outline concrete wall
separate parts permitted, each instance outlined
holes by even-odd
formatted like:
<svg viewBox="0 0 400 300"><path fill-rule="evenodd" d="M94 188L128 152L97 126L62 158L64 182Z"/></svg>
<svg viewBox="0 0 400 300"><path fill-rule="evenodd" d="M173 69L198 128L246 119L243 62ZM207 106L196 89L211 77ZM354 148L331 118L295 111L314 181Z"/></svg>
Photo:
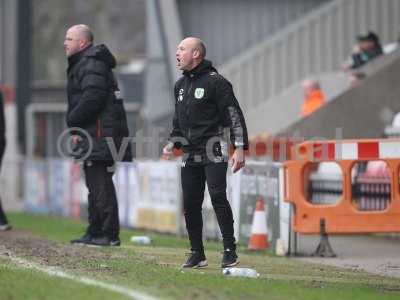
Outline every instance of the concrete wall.
<svg viewBox="0 0 400 300"><path fill-rule="evenodd" d="M297 82L285 91L274 97L271 101L267 101L255 109L246 111L244 113L246 117L247 125L250 135L254 135L262 133L274 134L286 128L295 122L301 119L300 113L303 102L303 91L301 86L301 82ZM316 77L311 77L318 79L318 80L328 102L329 101L348 88L348 80L346 75L342 72L333 72L329 73L320 74Z"/></svg>
<svg viewBox="0 0 400 300"><path fill-rule="evenodd" d="M249 0L221 0L217 1L211 0L177 0L178 4L183 33L186 36L197 36L203 39L207 45L210 59L214 61L215 65L219 65L252 46L258 43L300 17L312 9L321 4L329 2L330 0Z"/></svg>
<svg viewBox="0 0 400 300"><path fill-rule="evenodd" d="M176 47L181 37L180 26L178 20L177 9L175 5L175 0L169 0L165 1L157 0L150 0L146 2L147 16L147 63L145 85L145 95L144 118L151 122L172 114L174 106L173 91L174 84L179 74L175 67L175 53Z"/></svg>
<svg viewBox="0 0 400 300"><path fill-rule="evenodd" d="M0 83L15 86L16 76L16 47L17 43L16 39L17 35L17 1L13 0L0 0Z"/></svg>
<svg viewBox="0 0 400 300"><path fill-rule="evenodd" d="M318 137L331 138L379 138L383 136L385 126L391 123L391 119L394 114L400 111L400 86L399 82L400 74L400 49L388 55L377 59L371 62L362 69L368 76L357 86L348 90L310 116L295 123L286 129L281 131L277 136L299 136L308 139Z"/></svg>
<svg viewBox="0 0 400 300"><path fill-rule="evenodd" d="M220 66L219 71L232 82L237 96L245 113L251 116L250 133L256 133L260 130L270 133L275 133L277 128L283 128L296 121L295 109L296 101L302 94L294 95L291 101L286 101L284 94L289 95L292 87L305 78L310 76L325 80L319 75L339 71L342 63L348 57L355 42L355 36L364 31L373 30L380 36L383 44L390 43L397 39L400 26L400 0L336 0L320 6L298 20L283 28L271 37L254 46ZM279 120L276 115L281 115Z"/></svg>

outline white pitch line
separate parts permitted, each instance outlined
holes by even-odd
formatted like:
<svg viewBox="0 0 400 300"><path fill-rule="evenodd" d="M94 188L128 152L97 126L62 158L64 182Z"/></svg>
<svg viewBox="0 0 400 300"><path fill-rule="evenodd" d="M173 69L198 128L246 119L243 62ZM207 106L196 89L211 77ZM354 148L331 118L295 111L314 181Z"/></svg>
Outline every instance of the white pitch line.
<svg viewBox="0 0 400 300"><path fill-rule="evenodd" d="M0 256L10 260L19 266L26 269L33 269L47 274L52 276L69 279L84 284L98 287L127 296L132 299L139 300L159 300L159 299L141 292L121 286L120 286L99 281L85 277L66 273L66 272L54 267L44 267L24 259L11 256L8 252L5 256L2 252Z"/></svg>

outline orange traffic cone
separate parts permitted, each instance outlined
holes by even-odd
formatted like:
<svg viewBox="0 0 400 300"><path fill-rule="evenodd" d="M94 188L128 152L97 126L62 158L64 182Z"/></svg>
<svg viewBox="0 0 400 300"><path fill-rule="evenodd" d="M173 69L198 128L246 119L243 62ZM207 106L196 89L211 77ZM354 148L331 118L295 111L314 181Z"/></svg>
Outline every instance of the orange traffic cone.
<svg viewBox="0 0 400 300"><path fill-rule="evenodd" d="M264 201L261 196L256 203L256 208L254 214L250 238L248 248L251 250L264 250L269 247L268 238L266 219L266 215L264 207Z"/></svg>

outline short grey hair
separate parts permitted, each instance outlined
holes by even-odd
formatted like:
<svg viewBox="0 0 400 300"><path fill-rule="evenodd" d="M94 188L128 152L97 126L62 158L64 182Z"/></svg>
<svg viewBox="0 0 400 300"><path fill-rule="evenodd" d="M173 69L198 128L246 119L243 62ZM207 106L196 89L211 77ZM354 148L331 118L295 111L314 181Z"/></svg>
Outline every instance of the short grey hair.
<svg viewBox="0 0 400 300"><path fill-rule="evenodd" d="M88 25L83 24L75 25L75 26L79 31L79 35L80 33L81 37L88 41L88 42L93 43L94 39L94 36L91 30Z"/></svg>
<svg viewBox="0 0 400 300"><path fill-rule="evenodd" d="M316 79L312 78L308 78L304 80L303 79L302 86L304 88L310 88L314 90L316 89L320 89L320 85L319 83Z"/></svg>
<svg viewBox="0 0 400 300"><path fill-rule="evenodd" d="M195 48L196 49L198 50L202 58L204 58L206 55L206 47L204 42L200 39L196 38L197 42L197 44Z"/></svg>

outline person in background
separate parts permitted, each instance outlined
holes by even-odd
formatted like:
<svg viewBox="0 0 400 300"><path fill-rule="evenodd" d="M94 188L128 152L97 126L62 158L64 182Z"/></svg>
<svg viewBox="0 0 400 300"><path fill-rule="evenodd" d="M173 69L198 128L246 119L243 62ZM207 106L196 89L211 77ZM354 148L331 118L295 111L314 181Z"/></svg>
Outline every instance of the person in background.
<svg viewBox="0 0 400 300"><path fill-rule="evenodd" d="M302 82L302 86L304 95L304 99L303 104L301 110L301 116L304 117L308 116L317 110L322 106L325 104L325 97L321 89L319 84L317 80L311 79L307 79Z"/></svg>
<svg viewBox="0 0 400 300"><path fill-rule="evenodd" d="M111 148L109 142L114 142L113 148L119 153L122 144L129 135L125 111L122 100L119 96L117 83L112 70L116 65L116 60L109 50L105 45L93 45L93 34L87 25L74 25L66 32L64 47L68 59L67 82L68 110L67 108L66 122L76 140L73 157L83 161L86 184L89 192L88 199L89 223L85 235L70 242L74 244L84 244L100 246L119 246L121 242L119 238L119 222L117 196L112 178L114 172L114 165L117 160L130 161L130 147L122 149L122 156L117 158Z"/></svg>
<svg viewBox="0 0 400 300"><path fill-rule="evenodd" d="M366 74L362 72L352 71L354 72L350 72L350 74L348 76L349 83L350 87L354 87L360 84L361 81L365 78L366 78Z"/></svg>
<svg viewBox="0 0 400 300"><path fill-rule="evenodd" d="M383 49L381 45L380 40L377 34L372 31L368 31L367 33L358 35L356 38L358 43L354 46L353 51L348 62L345 63L343 67L346 70L356 69L364 65L379 56L383 54Z"/></svg>
<svg viewBox="0 0 400 300"><path fill-rule="evenodd" d="M2 161L5 150L6 145L5 124L5 119L4 106L3 97L1 91L0 92L0 172L1 170ZM3 210L1 202L1 197L0 200L0 231L4 231L9 230L13 227L9 224L6 216Z"/></svg>
<svg viewBox="0 0 400 300"><path fill-rule="evenodd" d="M397 50L398 50L400 42L400 35L399 35L396 41L383 45L383 51L385 55L389 54Z"/></svg>

